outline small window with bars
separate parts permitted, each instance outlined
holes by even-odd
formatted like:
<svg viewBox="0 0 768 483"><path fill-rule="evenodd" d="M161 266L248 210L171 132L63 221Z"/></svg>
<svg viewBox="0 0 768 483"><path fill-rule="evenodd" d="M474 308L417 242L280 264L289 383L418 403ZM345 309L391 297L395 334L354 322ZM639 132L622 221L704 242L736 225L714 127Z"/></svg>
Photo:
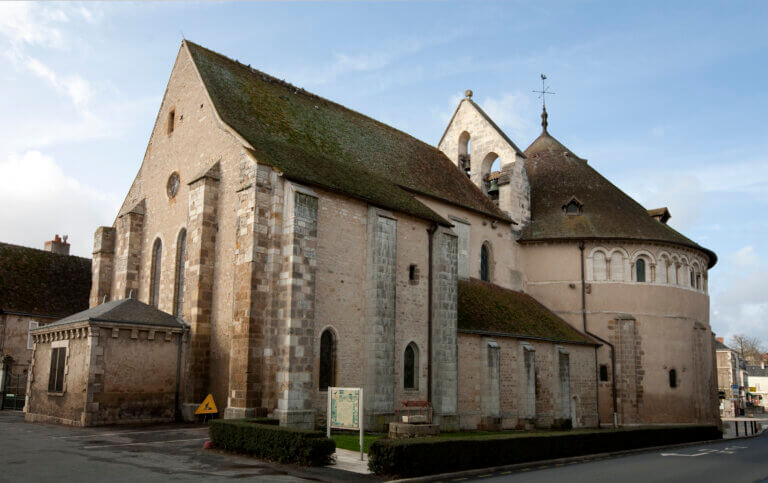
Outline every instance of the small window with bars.
<svg viewBox="0 0 768 483"><path fill-rule="evenodd" d="M66 347L60 347L58 348L53 348L51 355L51 364L49 377L48 392L59 393L64 392L64 378L66 358Z"/></svg>

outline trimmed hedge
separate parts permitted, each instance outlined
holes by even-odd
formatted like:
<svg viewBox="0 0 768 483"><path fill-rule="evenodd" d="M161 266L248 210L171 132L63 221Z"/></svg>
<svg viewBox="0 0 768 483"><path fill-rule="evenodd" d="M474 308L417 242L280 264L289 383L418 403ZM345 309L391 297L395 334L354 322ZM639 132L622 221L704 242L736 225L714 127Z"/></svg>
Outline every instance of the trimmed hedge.
<svg viewBox="0 0 768 483"><path fill-rule="evenodd" d="M333 454L335 450L335 443L319 431L310 431L276 426L275 420L259 423L251 422L263 418L227 420L212 420L209 425L209 433L211 440L216 447L229 451L248 454L260 458L285 463L291 463L312 466L321 466L331 463Z"/></svg>
<svg viewBox="0 0 768 483"><path fill-rule="evenodd" d="M369 451L369 469L376 474L406 477L427 475L559 458L689 442L717 439L722 438L722 433L716 426L687 426L609 430L572 433L489 435L485 437L459 438L438 437L405 439L379 439L372 444Z"/></svg>

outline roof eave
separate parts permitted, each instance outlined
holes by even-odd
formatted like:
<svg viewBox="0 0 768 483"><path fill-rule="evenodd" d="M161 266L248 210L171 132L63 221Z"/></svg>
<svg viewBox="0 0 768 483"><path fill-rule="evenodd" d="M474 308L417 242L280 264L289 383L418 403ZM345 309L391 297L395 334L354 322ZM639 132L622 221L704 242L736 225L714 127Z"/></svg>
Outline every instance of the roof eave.
<svg viewBox="0 0 768 483"><path fill-rule="evenodd" d="M566 339L560 339L543 337L519 334L471 329L463 329L459 328L456 332L477 335L481 335L513 338L520 339L533 340L546 342L568 344L593 346L598 347L603 345L599 343L586 341L578 341Z"/></svg>

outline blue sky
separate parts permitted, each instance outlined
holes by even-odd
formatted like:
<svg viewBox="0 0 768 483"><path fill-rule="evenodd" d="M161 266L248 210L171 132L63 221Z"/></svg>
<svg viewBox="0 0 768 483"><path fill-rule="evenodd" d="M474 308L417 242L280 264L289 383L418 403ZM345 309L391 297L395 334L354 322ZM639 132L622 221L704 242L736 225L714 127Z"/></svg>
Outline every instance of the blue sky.
<svg viewBox="0 0 768 483"><path fill-rule="evenodd" d="M538 135L540 104L532 90L539 88L539 73L547 73L554 95L548 102L550 132L648 208L668 206L673 216L670 224L719 254L720 262L710 274L713 329L721 336L744 331L768 341L768 295L764 275L768 268L768 128L764 119L768 108L768 2L607 2L571 1L431 2L147 3L0 3L0 241L39 247L55 233L68 233L75 254L89 256L93 232L98 225L110 225L141 161L182 36L390 124L435 145L465 89L472 88L474 97L523 150Z"/></svg>

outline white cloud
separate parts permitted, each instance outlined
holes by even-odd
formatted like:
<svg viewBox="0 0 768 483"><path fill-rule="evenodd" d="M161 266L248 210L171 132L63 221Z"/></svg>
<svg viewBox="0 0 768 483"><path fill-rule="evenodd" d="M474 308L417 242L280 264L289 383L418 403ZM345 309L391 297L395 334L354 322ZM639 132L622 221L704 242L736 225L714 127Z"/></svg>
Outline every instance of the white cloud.
<svg viewBox="0 0 768 483"><path fill-rule="evenodd" d="M525 107L529 102L526 96L519 92L505 93L500 98L488 97L480 104L487 114L512 138L520 138L522 133L530 128L530 123L525 116Z"/></svg>
<svg viewBox="0 0 768 483"><path fill-rule="evenodd" d="M45 6L28 2L1 2L0 7L0 35L8 39L13 49L18 48L23 45L36 45L60 49L63 45L63 37L61 31L56 24L68 21L68 17L62 8Z"/></svg>
<svg viewBox="0 0 768 483"><path fill-rule="evenodd" d="M83 184L63 171L53 158L38 151L28 151L21 155L14 155L0 162L0 205L5 207L0 213L0 241L41 248L44 241L51 239L54 234L69 234L73 254L89 257L91 252L93 231L100 225L110 225L119 207L119 199Z"/></svg>
<svg viewBox="0 0 768 483"><path fill-rule="evenodd" d="M753 246L746 246L735 252L731 257L732 263L739 267L753 268L759 265L760 259Z"/></svg>

